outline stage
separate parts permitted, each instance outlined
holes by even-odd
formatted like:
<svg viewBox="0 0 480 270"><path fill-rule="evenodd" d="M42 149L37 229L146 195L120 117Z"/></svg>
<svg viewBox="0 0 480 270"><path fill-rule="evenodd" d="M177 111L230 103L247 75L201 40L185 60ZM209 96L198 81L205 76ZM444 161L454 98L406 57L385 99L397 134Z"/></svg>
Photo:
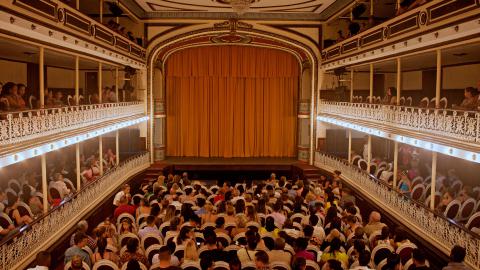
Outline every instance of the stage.
<svg viewBox="0 0 480 270"><path fill-rule="evenodd" d="M235 181L264 180L268 178L271 173L275 173L278 177L285 176L289 179L304 179L317 180L320 175L320 171L315 167L294 158L194 158L168 157L166 160L154 163L146 172L146 179L151 180L156 179L161 172L165 175L170 173L175 174L181 174L188 171L190 179L207 180L221 180Z"/></svg>

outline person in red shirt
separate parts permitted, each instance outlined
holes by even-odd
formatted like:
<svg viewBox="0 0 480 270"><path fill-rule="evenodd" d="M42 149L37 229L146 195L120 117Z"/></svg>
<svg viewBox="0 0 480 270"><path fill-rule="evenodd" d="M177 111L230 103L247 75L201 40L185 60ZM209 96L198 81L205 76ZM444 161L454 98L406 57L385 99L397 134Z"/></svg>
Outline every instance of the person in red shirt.
<svg viewBox="0 0 480 270"><path fill-rule="evenodd" d="M132 215L133 216L135 216L135 210L136 210L134 206L128 204L128 200L126 196L122 196L119 202L119 206L116 208L114 212L114 217L116 221L121 214L126 213L128 213Z"/></svg>

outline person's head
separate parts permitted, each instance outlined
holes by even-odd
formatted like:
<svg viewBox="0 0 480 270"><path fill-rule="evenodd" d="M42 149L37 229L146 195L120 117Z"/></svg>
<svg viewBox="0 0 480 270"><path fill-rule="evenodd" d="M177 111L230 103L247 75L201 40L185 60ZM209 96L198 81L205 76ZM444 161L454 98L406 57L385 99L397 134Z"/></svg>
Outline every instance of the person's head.
<svg viewBox="0 0 480 270"><path fill-rule="evenodd" d="M205 244L211 246L216 245L217 241L217 239L215 231L210 229L206 229L205 231L204 229L203 236L204 236Z"/></svg>
<svg viewBox="0 0 480 270"><path fill-rule="evenodd" d="M285 239L281 238L282 237L277 237L274 242L274 250L284 250L285 246Z"/></svg>
<svg viewBox="0 0 480 270"><path fill-rule="evenodd" d="M55 181L63 181L63 179L64 179L62 174L60 173L55 173L54 176Z"/></svg>
<svg viewBox="0 0 480 270"><path fill-rule="evenodd" d="M17 85L15 83L11 82L8 82L4 84L2 88L2 93L5 95L10 95L17 94Z"/></svg>
<svg viewBox="0 0 480 270"><path fill-rule="evenodd" d="M107 245L107 239L103 237L101 237L97 239L97 244L98 252L103 256L104 253L106 249Z"/></svg>
<svg viewBox="0 0 480 270"><path fill-rule="evenodd" d="M129 238L127 241L127 251L130 253L136 253L137 249L138 251L139 242L137 238Z"/></svg>
<svg viewBox="0 0 480 270"><path fill-rule="evenodd" d="M453 262L460 263L464 261L466 254L466 249L458 245L455 245L451 250L450 257L450 261Z"/></svg>
<svg viewBox="0 0 480 270"><path fill-rule="evenodd" d="M225 218L223 217L219 217L215 220L216 228L223 228L223 227L225 223Z"/></svg>
<svg viewBox="0 0 480 270"><path fill-rule="evenodd" d="M159 257L160 262L166 263L167 261L169 264L170 260L170 251L168 247L169 246L163 245L165 246L160 247L159 251L158 255L159 253L158 259Z"/></svg>
<svg viewBox="0 0 480 270"><path fill-rule="evenodd" d="M119 199L119 203L120 205L124 205L128 204L128 198L125 196L121 196L120 201Z"/></svg>
<svg viewBox="0 0 480 270"><path fill-rule="evenodd" d="M387 96L396 96L397 92L396 88L394 87L388 87L387 90Z"/></svg>
<svg viewBox="0 0 480 270"><path fill-rule="evenodd" d="M232 216L236 215L235 214L235 209L232 205L228 204L230 205L227 205L226 210L227 215Z"/></svg>
<svg viewBox="0 0 480 270"><path fill-rule="evenodd" d="M325 269L323 270L341 270L343 269L340 261L334 259L329 259L325 265Z"/></svg>
<svg viewBox="0 0 480 270"><path fill-rule="evenodd" d="M302 257L295 257L295 258L292 263L292 270L305 270L306 268L306 259Z"/></svg>
<svg viewBox="0 0 480 270"><path fill-rule="evenodd" d="M123 184L122 190L125 194L129 194L130 192L130 185L126 184L124 186Z"/></svg>
<svg viewBox="0 0 480 270"><path fill-rule="evenodd" d="M152 227L155 225L156 218L152 215L149 215L146 219L147 226Z"/></svg>
<svg viewBox="0 0 480 270"><path fill-rule="evenodd" d="M464 94L465 98L472 98L478 95L479 93L477 89L473 87L467 87L466 89L465 87Z"/></svg>
<svg viewBox="0 0 480 270"><path fill-rule="evenodd" d="M306 249L308 245L308 239L303 237L300 237L295 240L295 249L297 252L306 250Z"/></svg>
<svg viewBox="0 0 480 270"><path fill-rule="evenodd" d="M368 266L369 262L370 262L371 256L370 252L368 250L364 250L360 252L358 257L359 265L362 266Z"/></svg>
<svg viewBox="0 0 480 270"><path fill-rule="evenodd" d="M381 217L380 213L376 211L372 211L370 214L369 219L369 223L380 222L381 218Z"/></svg>
<svg viewBox="0 0 480 270"><path fill-rule="evenodd" d="M386 265L387 269L391 269L400 270L401 268L401 260L400 255L399 255L395 253L391 253L387 258L387 263Z"/></svg>
<svg viewBox="0 0 480 270"><path fill-rule="evenodd" d="M126 270L141 270L140 264L136 259L132 259L127 262Z"/></svg>
<svg viewBox="0 0 480 270"><path fill-rule="evenodd" d="M71 262L71 268L69 269L75 270L79 270L83 269L83 258L78 255L76 255L72 257Z"/></svg>
<svg viewBox="0 0 480 270"><path fill-rule="evenodd" d="M425 265L426 260L425 255L425 254L421 249L415 248L412 252L412 260L416 267Z"/></svg>
<svg viewBox="0 0 480 270"><path fill-rule="evenodd" d="M271 232L275 230L276 227L275 224L274 218L272 216L268 216L266 219L265 223L265 227L267 231Z"/></svg>
<svg viewBox="0 0 480 270"><path fill-rule="evenodd" d="M405 230L401 228L396 228L394 233L395 235L394 241L398 243L402 242L408 239L407 234Z"/></svg>
<svg viewBox="0 0 480 270"><path fill-rule="evenodd" d="M309 239L312 238L314 230L313 226L309 225L307 225L303 228L304 236Z"/></svg>
<svg viewBox="0 0 480 270"><path fill-rule="evenodd" d="M82 232L76 232L74 238L74 244L79 247L82 248L85 246L86 246L88 238L86 234Z"/></svg>
<svg viewBox="0 0 480 270"><path fill-rule="evenodd" d="M18 95L23 96L25 94L26 90L26 86L23 84L17 84L18 94Z"/></svg>
<svg viewBox="0 0 480 270"><path fill-rule="evenodd" d="M59 100L61 100L63 97L63 95L61 91L57 91L55 94L55 98Z"/></svg>
<svg viewBox="0 0 480 270"><path fill-rule="evenodd" d="M80 232L86 233L88 229L88 222L86 220L82 220L78 222L76 226L77 231Z"/></svg>
<svg viewBox="0 0 480 270"><path fill-rule="evenodd" d="M250 250L255 250L259 241L259 236L256 232L252 230L248 230L245 234L247 242L247 245Z"/></svg>
<svg viewBox="0 0 480 270"><path fill-rule="evenodd" d="M334 237L330 243L330 252L332 253L340 251L341 244L341 240L340 239L336 237L335 239Z"/></svg>
<svg viewBox="0 0 480 270"><path fill-rule="evenodd" d="M255 260L256 268L259 269L264 269L268 267L269 263L269 257L267 253L265 251L261 250L259 251L257 251L255 255Z"/></svg>
<svg viewBox="0 0 480 270"><path fill-rule="evenodd" d="M199 257L196 246L196 243L192 240L188 240L185 245L184 260L198 261Z"/></svg>
<svg viewBox="0 0 480 270"><path fill-rule="evenodd" d="M381 234L379 239L383 240L387 240L390 236L390 230L388 226L383 226L381 230Z"/></svg>
<svg viewBox="0 0 480 270"><path fill-rule="evenodd" d="M179 234L177 238L177 244L182 244L184 241L195 238L194 237L194 233L193 229L189 226L183 226L180 230Z"/></svg>
<svg viewBox="0 0 480 270"><path fill-rule="evenodd" d="M44 266L48 268L51 264L51 256L49 252L45 251L40 251L36 256L36 264L39 266Z"/></svg>

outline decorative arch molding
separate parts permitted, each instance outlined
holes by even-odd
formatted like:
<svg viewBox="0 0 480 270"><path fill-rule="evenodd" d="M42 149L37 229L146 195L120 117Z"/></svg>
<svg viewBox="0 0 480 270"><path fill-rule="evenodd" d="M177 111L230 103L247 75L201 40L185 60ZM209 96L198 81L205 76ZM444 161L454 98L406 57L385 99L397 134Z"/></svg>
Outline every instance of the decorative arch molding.
<svg viewBox="0 0 480 270"><path fill-rule="evenodd" d="M164 151L165 146L157 146L154 142L154 123L155 119L166 117L164 109L166 105L159 102L156 107L157 99L154 103L154 78L156 73L161 74L163 88L165 75L163 66L170 55L176 51L188 48L202 46L235 45L253 46L283 50L294 55L299 62L302 71L300 88L308 84L310 93L307 115L299 110L299 121L308 120L307 130L308 134L308 151L303 144L298 146L299 159L306 161L312 165L314 161L315 118L319 71L319 59L320 53L316 44L307 44L300 41L302 37L298 36L299 40L277 33L279 29L273 29L269 31L254 28L251 24L234 20L230 20L214 24L206 24L202 27L191 31L184 32L163 40L160 35L150 41L147 49L148 77L148 96L149 100L148 111L150 115L149 132L149 141L151 152L151 160L154 161L154 151ZM305 100L299 100L299 108L305 108ZM166 140L162 138L162 143Z"/></svg>

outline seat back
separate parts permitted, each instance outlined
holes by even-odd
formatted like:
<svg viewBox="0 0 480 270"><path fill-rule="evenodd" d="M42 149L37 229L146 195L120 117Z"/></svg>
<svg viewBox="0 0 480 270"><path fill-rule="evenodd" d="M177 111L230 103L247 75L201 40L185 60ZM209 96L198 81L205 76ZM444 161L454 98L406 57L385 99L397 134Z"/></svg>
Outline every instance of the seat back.
<svg viewBox="0 0 480 270"><path fill-rule="evenodd" d="M466 220L467 219L472 215L474 211L476 206L476 202L475 199L471 198L470 198L466 200L462 205L459 212L458 219L462 220Z"/></svg>
<svg viewBox="0 0 480 270"><path fill-rule="evenodd" d="M394 252L393 248L389 245L385 244L378 244L372 251L372 257L371 255L372 260L376 267L381 261L382 261L387 258L390 254Z"/></svg>
<svg viewBox="0 0 480 270"><path fill-rule="evenodd" d="M461 206L459 201L457 200L452 200L447 206L445 210L444 214L447 218L454 219L456 218L459 212L460 206Z"/></svg>
<svg viewBox="0 0 480 270"><path fill-rule="evenodd" d="M420 102L419 107L423 108L427 108L429 106L430 100L428 97L424 97Z"/></svg>
<svg viewBox="0 0 480 270"><path fill-rule="evenodd" d="M418 184L414 186L411 193L411 198L415 200L421 200L423 198L425 186L422 184Z"/></svg>

